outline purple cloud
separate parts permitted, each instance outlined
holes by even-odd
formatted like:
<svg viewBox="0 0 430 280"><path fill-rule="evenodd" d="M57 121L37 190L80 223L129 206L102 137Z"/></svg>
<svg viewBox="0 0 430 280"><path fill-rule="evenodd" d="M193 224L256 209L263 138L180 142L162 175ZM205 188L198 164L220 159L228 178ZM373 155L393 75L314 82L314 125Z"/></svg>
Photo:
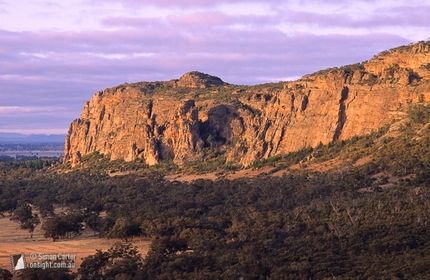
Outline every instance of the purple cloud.
<svg viewBox="0 0 430 280"><path fill-rule="evenodd" d="M366 17L357 19L343 13L323 14L312 12L308 12L288 10L284 10L282 13L284 16L283 22L289 22L297 24L311 24L323 27L331 27L354 28L352 29L363 28L374 29L382 27L397 26L401 27L410 26L424 26L430 24L430 17L427 16L430 12L430 6L414 7L403 6L387 9L378 9Z"/></svg>

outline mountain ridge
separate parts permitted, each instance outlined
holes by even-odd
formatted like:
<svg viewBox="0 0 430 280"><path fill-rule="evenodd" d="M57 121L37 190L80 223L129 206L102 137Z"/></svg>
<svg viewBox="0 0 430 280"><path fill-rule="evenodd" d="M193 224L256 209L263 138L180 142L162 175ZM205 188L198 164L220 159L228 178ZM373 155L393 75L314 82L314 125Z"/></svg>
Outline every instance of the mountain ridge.
<svg viewBox="0 0 430 280"><path fill-rule="evenodd" d="M227 162L238 162L245 167L258 160L308 147L314 147L321 143L326 144L332 141L348 139L354 136L369 133L396 119L403 119L410 104L425 103L430 99L430 42L420 42L409 46L403 46L383 52L366 62L318 71L294 81L251 86L233 85L223 82L220 78L195 71L184 74L180 79L163 82L145 82L125 84L96 93L85 105L81 117L70 125L65 145L65 161L71 161L73 165L79 164L82 156L96 151L109 156L113 160L122 158L128 161L140 158L150 166L165 160L171 160L177 164L207 159L215 153L222 154Z"/></svg>

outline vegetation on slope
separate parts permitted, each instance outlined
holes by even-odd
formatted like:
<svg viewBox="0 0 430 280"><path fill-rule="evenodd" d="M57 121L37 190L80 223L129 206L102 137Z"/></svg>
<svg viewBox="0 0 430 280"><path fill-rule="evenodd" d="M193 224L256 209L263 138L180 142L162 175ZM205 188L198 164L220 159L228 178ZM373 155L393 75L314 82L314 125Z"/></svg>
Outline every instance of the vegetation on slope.
<svg viewBox="0 0 430 280"><path fill-rule="evenodd" d="M90 167L59 174L57 169L38 169L7 162L0 165L0 213L14 212L18 206L29 205L39 210L45 223L53 227L47 231L52 239L69 238L86 226L90 227L102 237L117 237L129 242L136 237L152 239L151 250L147 256L141 256L132 245L117 245L107 252L99 251L86 259L76 275L65 272L67 278L96 279L251 279L330 279L337 277L344 279L425 279L429 277L430 254L430 234L428 225L430 217L430 137L429 133L430 107L420 106L409 109L409 121L399 125L399 130L384 128L370 135L336 142L284 156L275 163L291 164L299 162L310 163L308 156L320 151L315 161L337 157L345 161L371 155L371 160L364 164L355 166L351 162L344 167L322 172L304 168L291 170L281 177L264 176L231 180L198 180L191 183L165 180L162 174L153 169L146 169L145 173L110 177L103 167L103 158L96 155ZM32 279L50 271L25 270L22 279ZM66 213L58 215L53 212L53 205L63 206ZM62 223L63 232L55 232L55 226Z"/></svg>

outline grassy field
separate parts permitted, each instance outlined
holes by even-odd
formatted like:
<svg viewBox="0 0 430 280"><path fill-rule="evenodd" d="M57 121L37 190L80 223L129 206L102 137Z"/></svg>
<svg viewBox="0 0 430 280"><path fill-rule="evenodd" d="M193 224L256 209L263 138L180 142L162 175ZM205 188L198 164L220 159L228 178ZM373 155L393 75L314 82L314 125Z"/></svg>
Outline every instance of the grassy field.
<svg viewBox="0 0 430 280"><path fill-rule="evenodd" d="M53 242L52 239L44 239L40 225L36 227L33 238L30 238L29 232L19 229L18 223L10 221L10 217L6 214L4 218L0 216L0 268L12 270L10 259L11 254L24 253L27 263L31 261L29 256L31 253L42 254L71 254L76 255L76 269L81 265L82 259L95 253L96 249L107 250L116 242L122 242L117 239L107 239L94 237L92 230L86 230L79 236L68 239ZM144 256L148 250L150 242L146 240L141 240L136 238L131 242L139 248L140 253Z"/></svg>

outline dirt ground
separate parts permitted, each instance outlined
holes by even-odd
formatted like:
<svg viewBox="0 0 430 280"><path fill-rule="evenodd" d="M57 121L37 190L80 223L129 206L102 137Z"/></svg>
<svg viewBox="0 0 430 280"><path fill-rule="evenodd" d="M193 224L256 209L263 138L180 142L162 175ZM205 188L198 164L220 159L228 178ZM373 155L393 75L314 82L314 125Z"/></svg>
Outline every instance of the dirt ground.
<svg viewBox="0 0 430 280"><path fill-rule="evenodd" d="M222 177L216 172L211 172L213 173L199 174L193 174L189 175L181 174L177 174L165 176L166 179L170 181L178 181L185 182L183 181L190 182L199 179L204 179L217 180L215 179ZM255 177L263 173L268 172L272 169L274 168L271 167L263 167L263 168L256 170L248 169L244 169L237 171L233 173L226 173L225 175L221 175L225 178L232 180L244 177L248 177L250 178Z"/></svg>
<svg viewBox="0 0 430 280"><path fill-rule="evenodd" d="M82 258L95 254L96 249L107 250L116 242L122 242L117 239L107 239L94 237L92 230L86 230L79 236L69 239L61 240L53 242L52 239L44 239L40 225L37 226L31 239L28 231L19 229L18 223L12 222L8 214L5 214L5 218L0 216L0 268L7 269L12 271L10 256L13 254L19 254L24 253L26 262L31 262L30 253L56 255L60 253L64 255L70 254L76 256L76 267L74 270L75 272L82 262ZM131 241L133 245L138 247L143 257L148 251L151 242L147 240L141 240L136 238Z"/></svg>
<svg viewBox="0 0 430 280"><path fill-rule="evenodd" d="M286 168L273 173L269 176L277 176L281 177L285 173L289 174L289 170L301 169L305 169L315 171L324 172L329 170L340 166L344 162L337 158L320 163L308 162L306 167L304 168L299 164L292 165L288 169ZM224 177L230 180L246 177L251 178L256 177L264 173L269 174L274 167L266 166L259 169L244 169L231 173L225 174ZM215 180L219 177L216 172L203 174L193 175L177 174L165 176L166 180L173 181L190 182L194 180L201 179L206 179ZM363 161L363 163L359 163L355 165L360 165L365 163L368 161Z"/></svg>

